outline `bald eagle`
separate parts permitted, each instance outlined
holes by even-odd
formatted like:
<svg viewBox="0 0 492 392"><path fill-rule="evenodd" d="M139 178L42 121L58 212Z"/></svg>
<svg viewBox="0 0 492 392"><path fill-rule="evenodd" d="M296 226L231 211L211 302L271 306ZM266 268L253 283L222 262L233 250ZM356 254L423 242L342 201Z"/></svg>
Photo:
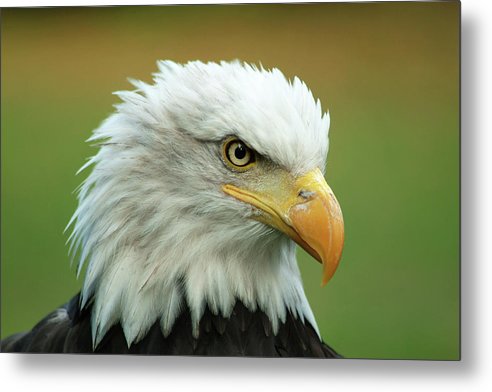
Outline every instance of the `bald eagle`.
<svg viewBox="0 0 492 392"><path fill-rule="evenodd" d="M98 144L99 150L80 170L92 166L92 171L79 189L78 206L69 224L71 251L79 256L77 275L86 267L82 289L79 294L47 316L30 331L8 337L2 343L2 351L20 352L119 353L177 355L299 357L339 357L337 353L321 340L317 325L304 291L296 258L296 243L323 265L323 285L333 276L341 257L344 239L344 226L340 206L323 176L328 149L329 117L304 83L296 77L290 81L277 69L269 70L240 62L205 63L194 61L182 65L169 61L160 61L152 84L131 80L136 90L115 93L122 101L87 141Z"/></svg>

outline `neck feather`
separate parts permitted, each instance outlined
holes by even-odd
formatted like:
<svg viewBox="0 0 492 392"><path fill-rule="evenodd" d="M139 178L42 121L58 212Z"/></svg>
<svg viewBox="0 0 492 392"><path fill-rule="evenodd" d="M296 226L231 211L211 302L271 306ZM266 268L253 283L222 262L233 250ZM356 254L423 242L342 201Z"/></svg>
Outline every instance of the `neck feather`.
<svg viewBox="0 0 492 392"><path fill-rule="evenodd" d="M295 256L295 245L285 236L274 233L248 246L233 238L239 235L233 231L228 233L209 231L194 232L193 227L198 224L185 221L173 226L175 232L186 231L187 235L180 239L173 235L171 240L164 235L155 241L153 247L139 246L130 242L116 250L110 245L111 239L106 239L110 249L105 249L103 240L91 254L82 292L82 306L92 303L92 327L93 343L96 347L108 330L116 323L121 323L128 345L140 341L155 322L159 322L164 336L169 335L176 320L183 308L188 308L191 314L193 336L197 337L201 318L206 306L215 314L228 318L238 300L251 311L261 310L269 317L275 334L280 324L284 322L288 311L302 320L306 320L317 329L315 320L305 295Z"/></svg>

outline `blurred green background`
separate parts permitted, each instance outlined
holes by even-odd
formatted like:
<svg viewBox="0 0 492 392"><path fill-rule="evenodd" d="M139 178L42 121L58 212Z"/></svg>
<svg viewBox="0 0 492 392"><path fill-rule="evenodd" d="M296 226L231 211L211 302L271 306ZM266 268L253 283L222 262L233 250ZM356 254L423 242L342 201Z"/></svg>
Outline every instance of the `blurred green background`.
<svg viewBox="0 0 492 392"><path fill-rule="evenodd" d="M329 111L332 119L327 177L342 206L346 224L346 244L343 259L334 279L324 289L320 289L320 266L300 252L300 264L308 296L324 339L346 357L373 358L458 359L459 353L459 2L368 3L281 5L9 9L2 9L1 52L2 81L1 132L1 336L29 329L47 313L74 295L81 286L69 264L63 231L77 204L73 192L85 176L74 173L96 151L84 142L118 101L110 92L131 88L126 77L150 81L158 58L178 61L240 59L282 69L288 77L300 76Z"/></svg>

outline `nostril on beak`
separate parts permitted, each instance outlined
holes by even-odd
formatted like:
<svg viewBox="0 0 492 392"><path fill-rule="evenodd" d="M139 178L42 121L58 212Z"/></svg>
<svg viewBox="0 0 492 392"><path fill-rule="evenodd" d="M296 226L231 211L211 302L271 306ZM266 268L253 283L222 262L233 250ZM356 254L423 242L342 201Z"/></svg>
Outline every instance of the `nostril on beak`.
<svg viewBox="0 0 492 392"><path fill-rule="evenodd" d="M306 200L308 200L315 196L315 192L306 190L301 190L300 192L299 190L298 196Z"/></svg>

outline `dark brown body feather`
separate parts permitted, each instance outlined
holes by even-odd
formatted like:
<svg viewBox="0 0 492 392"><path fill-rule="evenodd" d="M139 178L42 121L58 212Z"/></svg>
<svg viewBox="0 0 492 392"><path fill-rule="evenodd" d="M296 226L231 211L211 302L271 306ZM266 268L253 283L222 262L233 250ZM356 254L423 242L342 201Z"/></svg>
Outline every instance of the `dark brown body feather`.
<svg viewBox="0 0 492 392"><path fill-rule="evenodd" d="M68 303L50 314L41 321L29 332L8 337L1 342L1 352L73 353L175 355L221 356L282 357L305 357L336 358L340 357L335 351L321 341L312 326L294 317L289 312L285 323L281 325L277 334L273 335L272 326L267 316L261 311L250 312L242 303L237 302L231 316L227 319L213 313L207 308L201 320L199 338L192 338L190 311L185 307L177 319L169 336L165 338L157 321L142 340L128 347L120 324L112 327L94 351L92 347L90 320L91 308L80 310L78 295Z"/></svg>

